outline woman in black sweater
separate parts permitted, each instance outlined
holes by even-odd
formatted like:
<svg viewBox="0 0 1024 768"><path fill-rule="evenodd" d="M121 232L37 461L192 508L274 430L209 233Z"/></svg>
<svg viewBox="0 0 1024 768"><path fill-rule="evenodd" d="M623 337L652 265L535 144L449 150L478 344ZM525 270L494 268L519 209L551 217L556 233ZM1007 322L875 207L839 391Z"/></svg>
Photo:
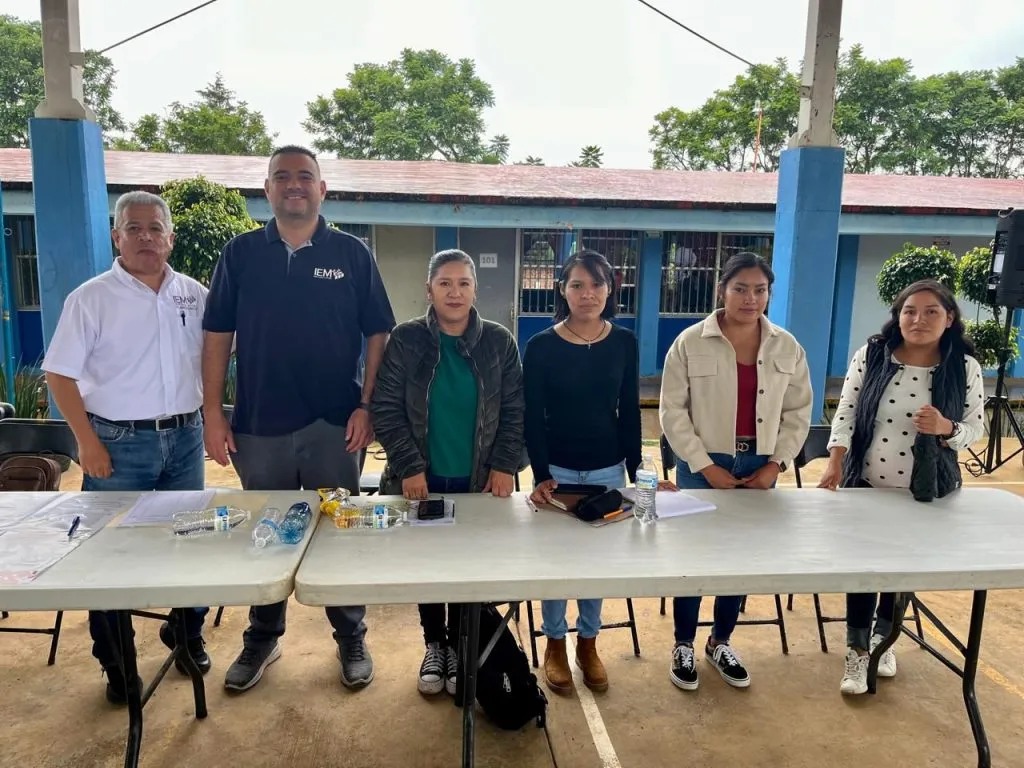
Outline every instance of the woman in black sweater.
<svg viewBox="0 0 1024 768"><path fill-rule="evenodd" d="M555 326L531 338L524 354L525 434L535 485L531 499L546 504L559 483L585 483L620 488L633 479L641 460L641 422L640 418L637 339L631 331L611 323L616 303L613 274L608 261L601 254L586 250L574 254L563 267L556 297ZM557 693L571 693L573 686L566 651L566 600L542 601L542 631L547 639L544 668L547 685ZM576 661L589 688L599 691L607 690L607 675L596 650L596 637L601 625L601 599L579 599L578 608Z"/></svg>

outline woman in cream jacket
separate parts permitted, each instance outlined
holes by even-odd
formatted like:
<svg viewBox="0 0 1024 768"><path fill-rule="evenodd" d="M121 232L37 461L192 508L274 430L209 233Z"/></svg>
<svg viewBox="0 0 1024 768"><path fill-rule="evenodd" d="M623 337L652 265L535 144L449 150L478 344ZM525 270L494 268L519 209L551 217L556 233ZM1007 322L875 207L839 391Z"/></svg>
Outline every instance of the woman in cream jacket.
<svg viewBox="0 0 1024 768"><path fill-rule="evenodd" d="M775 275L765 260L755 254L743 252L732 257L722 271L719 283L719 309L701 322L686 329L674 342L665 360L660 401L660 424L677 458L675 483L679 488L766 489L774 487L778 475L800 451L808 433L813 403L805 352L793 336L764 317ZM714 623L704 655L730 686L749 687L749 675L729 641L738 619L742 596L720 596L715 598ZM701 597L674 598L675 643L669 677L682 690L696 690L699 682L694 647Z"/></svg>

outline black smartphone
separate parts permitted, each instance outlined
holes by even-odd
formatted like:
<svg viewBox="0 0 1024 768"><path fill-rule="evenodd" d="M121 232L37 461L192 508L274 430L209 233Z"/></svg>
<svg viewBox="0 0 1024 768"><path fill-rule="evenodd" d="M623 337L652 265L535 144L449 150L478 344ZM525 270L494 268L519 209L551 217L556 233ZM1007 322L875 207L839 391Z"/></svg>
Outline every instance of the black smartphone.
<svg viewBox="0 0 1024 768"><path fill-rule="evenodd" d="M443 518L445 511L445 501L443 497L440 498L432 498L418 502L417 511L417 517L421 520L434 520Z"/></svg>

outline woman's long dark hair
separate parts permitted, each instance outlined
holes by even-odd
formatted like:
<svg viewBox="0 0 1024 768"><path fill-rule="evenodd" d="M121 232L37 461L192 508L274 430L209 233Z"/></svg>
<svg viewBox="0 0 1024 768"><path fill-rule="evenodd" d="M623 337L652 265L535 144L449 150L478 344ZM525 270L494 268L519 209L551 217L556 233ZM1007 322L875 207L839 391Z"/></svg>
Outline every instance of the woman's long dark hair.
<svg viewBox="0 0 1024 768"><path fill-rule="evenodd" d="M601 285L609 286L609 295L601 315L602 319L609 319L615 316L618 297L613 272L610 264L603 255L595 251L585 249L573 254L563 266L556 290L554 321L559 322L564 320L570 316L570 309L563 293L572 270L578 266L582 266L593 279Z"/></svg>
<svg viewBox="0 0 1024 768"><path fill-rule="evenodd" d="M927 291L933 293L947 312L953 314L953 322L944 332L939 341L941 351L953 348L965 355L976 356L976 349L971 339L967 336L960 309L952 291L938 280L919 280L906 288L897 296L890 308L891 317L883 326L879 334L872 335L869 341L883 344L890 349L894 349L904 341L899 325L899 319L904 305L909 298L918 293Z"/></svg>

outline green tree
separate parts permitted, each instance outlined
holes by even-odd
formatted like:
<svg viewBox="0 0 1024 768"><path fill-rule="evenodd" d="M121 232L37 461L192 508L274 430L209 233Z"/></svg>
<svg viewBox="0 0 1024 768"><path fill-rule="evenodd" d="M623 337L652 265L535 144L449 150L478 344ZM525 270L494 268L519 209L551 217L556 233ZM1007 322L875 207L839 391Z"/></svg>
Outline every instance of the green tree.
<svg viewBox="0 0 1024 768"><path fill-rule="evenodd" d="M521 165L544 166L545 164L542 158L533 156L528 154L523 161L519 161L514 164Z"/></svg>
<svg viewBox="0 0 1024 768"><path fill-rule="evenodd" d="M147 151L229 155L270 155L276 134L269 134L262 113L251 109L245 101L238 101L235 93L226 86L219 72L214 81L196 93L200 98L189 104L175 102L170 105L168 115L164 120L155 114L146 114L133 124L131 137L114 141L114 148Z"/></svg>
<svg viewBox="0 0 1024 768"><path fill-rule="evenodd" d="M0 147L27 147L29 143L28 126L37 106L44 99L41 22L35 21L24 21L9 15L0 15ZM83 87L86 103L95 112L98 122L105 132L124 131L123 117L111 106L116 71L108 58L93 51L86 51L84 56Z"/></svg>
<svg viewBox="0 0 1024 768"><path fill-rule="evenodd" d="M175 235L175 244L169 260L172 268L192 277L205 285L209 285L213 270L223 247L232 237L259 227L257 223L249 216L244 199L237 190L230 190L200 176L193 178L169 182L164 185L161 192L171 211Z"/></svg>
<svg viewBox="0 0 1024 768"><path fill-rule="evenodd" d="M661 169L742 171L753 168L755 145L758 141L758 117L762 117L757 163L757 170L772 171L777 169L781 152L796 129L799 104L799 78L789 68L786 60L779 58L772 64L752 66L727 88L718 91L696 110L686 111L671 107L656 115L654 125L648 133L653 144L653 167Z"/></svg>
<svg viewBox="0 0 1024 768"><path fill-rule="evenodd" d="M477 75L474 61L466 58L455 61L435 50L404 49L399 58L382 65L370 63L358 64L347 77L348 86L336 89L330 96L319 96L307 105L309 118L302 124L315 138L313 143L318 151L335 153L338 157L391 160L415 160L438 159L462 162L478 162L485 154L482 138L484 129L483 110L495 104L492 88Z"/></svg>
<svg viewBox="0 0 1024 768"><path fill-rule="evenodd" d="M594 145L587 145L582 148L580 154L579 159L568 164L573 167L600 168L603 162L603 151L600 146Z"/></svg>
<svg viewBox="0 0 1024 768"><path fill-rule="evenodd" d="M487 164L505 164L508 159L510 148L510 141L507 135L500 134L493 137L485 148L480 162Z"/></svg>
<svg viewBox="0 0 1024 768"><path fill-rule="evenodd" d="M884 262L877 278L878 295L883 304L891 305L902 291L911 284L920 280L929 279L936 280L947 286L952 291L956 291L958 273L956 256L950 251L934 246L924 247L906 243L903 248Z"/></svg>

